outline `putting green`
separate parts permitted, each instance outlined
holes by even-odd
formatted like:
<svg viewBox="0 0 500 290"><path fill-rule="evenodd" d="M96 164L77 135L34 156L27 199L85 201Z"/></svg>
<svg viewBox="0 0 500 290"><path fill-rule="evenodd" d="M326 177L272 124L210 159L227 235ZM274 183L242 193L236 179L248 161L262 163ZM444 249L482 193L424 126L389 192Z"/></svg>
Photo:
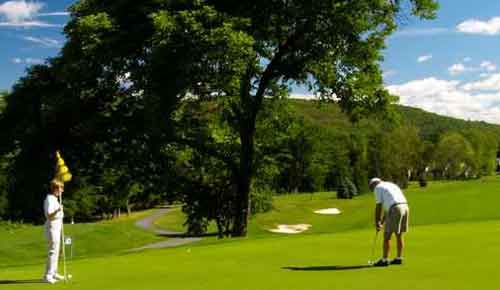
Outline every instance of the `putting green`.
<svg viewBox="0 0 500 290"><path fill-rule="evenodd" d="M109 250L109 256L93 257L103 252L97 250L104 233L99 234L101 228L88 225L88 236L80 240L92 243L93 234L97 234L94 248L84 245L89 251L88 258L72 261L68 267L74 278L71 283L52 285L33 283L32 279L39 279L44 269L43 264L1 268L0 273L0 289L50 289L174 289L178 290L245 289L378 289L389 287L396 289L491 289L500 282L496 267L496 257L500 257L500 177L493 177L480 180L463 182L437 182L424 189L413 187L406 191L412 207L412 227L408 235L405 265L382 268L365 267L370 256L371 245L374 233L372 226L373 198L369 195L346 201L333 199L333 193L309 195L292 195L276 198L274 211L256 217L251 221L249 238L224 240L206 239L200 243L171 249L149 250L140 253L126 254L121 251ZM280 223L308 223L314 226L305 233L292 236L268 233L266 229ZM325 216L314 214L313 209L336 207L343 212L338 216ZM124 236L110 236L106 248L119 247L119 242ZM9 251L9 244L3 243L0 252L14 260L15 250ZM140 231L144 243L154 238ZM380 253L381 242L379 237L376 253ZM180 211L171 213L180 221ZM22 247L20 240L15 246ZM160 220L157 225L165 225Z"/></svg>
<svg viewBox="0 0 500 290"><path fill-rule="evenodd" d="M235 243L148 251L143 253L112 257L81 260L69 265L74 277L73 283L63 285L23 284L22 289L66 288L71 289L196 289L204 290L225 289L381 289L389 284L395 289L489 289L499 281L494 259L500 255L500 221L485 222L415 227L409 237L406 265L383 268L357 268L366 264L370 249L370 242L373 232L365 230L348 232L336 235L328 234L296 237L244 240ZM39 265L20 268L7 269L0 274L0 280L22 280L38 278L43 270ZM1 289L20 289L20 285L6 284Z"/></svg>

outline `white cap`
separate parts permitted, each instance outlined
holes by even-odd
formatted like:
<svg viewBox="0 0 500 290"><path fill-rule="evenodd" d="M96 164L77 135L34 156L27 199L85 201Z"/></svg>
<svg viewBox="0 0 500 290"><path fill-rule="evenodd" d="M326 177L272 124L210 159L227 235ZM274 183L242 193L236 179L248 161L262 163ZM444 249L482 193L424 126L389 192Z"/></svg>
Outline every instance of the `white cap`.
<svg viewBox="0 0 500 290"><path fill-rule="evenodd" d="M375 183L377 182L381 182L382 180L379 178L375 177L375 178L370 179L369 184L369 186L371 186Z"/></svg>

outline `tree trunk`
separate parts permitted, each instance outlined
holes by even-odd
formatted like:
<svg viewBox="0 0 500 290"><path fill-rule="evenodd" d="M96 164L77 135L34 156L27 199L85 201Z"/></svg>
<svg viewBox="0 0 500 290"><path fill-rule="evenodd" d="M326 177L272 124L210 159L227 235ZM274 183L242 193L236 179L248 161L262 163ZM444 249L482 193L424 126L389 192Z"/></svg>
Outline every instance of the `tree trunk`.
<svg viewBox="0 0 500 290"><path fill-rule="evenodd" d="M129 200L127 200L126 204L127 216L130 216L131 214L131 206L129 202Z"/></svg>
<svg viewBox="0 0 500 290"><path fill-rule="evenodd" d="M246 236L247 232L248 220L250 213L249 201L250 195L250 188L253 169L254 138L254 129L255 122L248 122L253 124L240 130L241 149L239 173L237 176L237 191L236 208L235 219L233 227L232 235L236 237L241 237Z"/></svg>
<svg viewBox="0 0 500 290"><path fill-rule="evenodd" d="M299 168L298 161L299 160L293 160L289 175L289 192L296 193L298 193L299 189L298 166Z"/></svg>
<svg viewBox="0 0 500 290"><path fill-rule="evenodd" d="M224 236L224 231L222 221L219 214L218 214L216 218L217 230L217 235L219 239L222 239Z"/></svg>

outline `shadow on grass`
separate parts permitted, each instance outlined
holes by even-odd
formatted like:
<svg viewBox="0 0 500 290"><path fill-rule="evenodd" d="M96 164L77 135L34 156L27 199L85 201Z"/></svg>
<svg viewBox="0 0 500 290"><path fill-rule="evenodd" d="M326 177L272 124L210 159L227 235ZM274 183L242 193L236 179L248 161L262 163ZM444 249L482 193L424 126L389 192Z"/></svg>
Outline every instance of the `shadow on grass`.
<svg viewBox="0 0 500 290"><path fill-rule="evenodd" d="M0 280L0 285L13 284L33 284L42 283L46 283L44 280L40 279L27 279L25 280Z"/></svg>
<svg viewBox="0 0 500 290"><path fill-rule="evenodd" d="M364 264L366 265L362 265L342 266L335 265L329 266L316 266L296 267L282 267L282 269L290 270L295 271L330 271L351 270L356 270L368 268L373 268L373 266Z"/></svg>

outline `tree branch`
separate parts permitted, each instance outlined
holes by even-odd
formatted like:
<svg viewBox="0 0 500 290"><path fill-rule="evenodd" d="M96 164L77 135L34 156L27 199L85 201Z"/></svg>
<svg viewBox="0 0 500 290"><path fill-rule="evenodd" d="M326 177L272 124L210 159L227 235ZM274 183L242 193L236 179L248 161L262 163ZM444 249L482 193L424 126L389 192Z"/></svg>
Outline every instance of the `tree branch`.
<svg viewBox="0 0 500 290"><path fill-rule="evenodd" d="M262 103L266 89L268 88L270 83L274 78L278 76L277 69L282 61L282 57L291 50L304 35L303 30L298 30L287 38L278 48L277 52L271 61L267 66L261 77L257 91L255 95L255 99L252 113L253 113L252 117L255 118L260 107Z"/></svg>
<svg viewBox="0 0 500 290"><path fill-rule="evenodd" d="M224 153L218 150L216 144L208 144L194 139L180 138L174 138L173 142L178 144L188 146L199 151L207 154L227 164L232 170L236 170L238 168L238 164L232 159L230 155Z"/></svg>

